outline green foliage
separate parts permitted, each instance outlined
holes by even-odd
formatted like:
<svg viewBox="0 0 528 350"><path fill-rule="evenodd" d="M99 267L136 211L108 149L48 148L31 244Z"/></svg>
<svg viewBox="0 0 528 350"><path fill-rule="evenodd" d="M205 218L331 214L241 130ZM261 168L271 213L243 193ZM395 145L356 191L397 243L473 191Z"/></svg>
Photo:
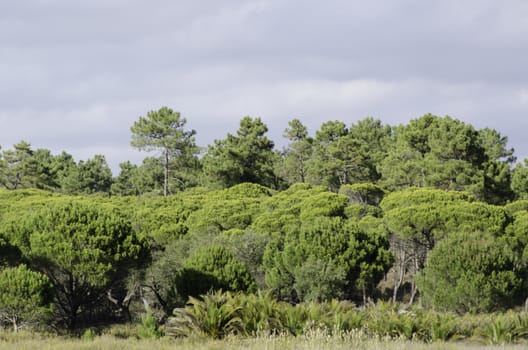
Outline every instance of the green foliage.
<svg viewBox="0 0 528 350"><path fill-rule="evenodd" d="M511 248L501 239L495 238L489 234L475 232L471 234L461 233L453 233L438 244L431 252L426 266L417 279L417 284L422 296L422 301L440 310L450 310L460 313L469 312L473 313L491 311L510 307L521 286L520 272L514 268L515 256Z"/></svg>
<svg viewBox="0 0 528 350"><path fill-rule="evenodd" d="M120 172L118 176L113 181L111 188L111 193L114 195L129 196L136 195L140 194L138 186L135 180L136 175L138 171L138 167L130 162L131 161L127 161L120 164Z"/></svg>
<svg viewBox="0 0 528 350"><path fill-rule="evenodd" d="M518 200L507 204L503 206L504 209L508 215L512 216L519 212L524 211L528 211L528 200Z"/></svg>
<svg viewBox="0 0 528 350"><path fill-rule="evenodd" d="M265 289L265 272L263 266L263 255L270 238L268 235L258 233L251 231L243 231L241 230L237 232L226 233L215 238L215 243L224 246L235 256L236 260L244 264L254 279L258 289Z"/></svg>
<svg viewBox="0 0 528 350"><path fill-rule="evenodd" d="M41 149L33 150L30 144L22 140L21 142L15 145L12 150L4 150L0 156L0 185L9 190L28 188L34 188L52 191L58 191L62 189L66 179L75 167L75 163L72 156L64 152L54 157L48 149Z"/></svg>
<svg viewBox="0 0 528 350"><path fill-rule="evenodd" d="M378 217L376 218L382 217L383 211L378 207L370 205L355 204L351 204L345 208L344 214L347 218L351 219L360 220L365 217L371 216L372 217Z"/></svg>
<svg viewBox="0 0 528 350"><path fill-rule="evenodd" d="M137 334L140 339L152 339L158 338L164 335L163 331L158 323L158 320L154 317L150 311L146 311L148 312L142 316L141 324L137 328Z"/></svg>
<svg viewBox="0 0 528 350"><path fill-rule="evenodd" d="M512 160L512 150L506 150L507 138L503 138L498 132L488 129L477 131L473 127L458 120L447 117L442 118L428 114L420 118L412 120L406 125L396 129L394 146L380 165L380 170L382 175L381 184L392 190L416 186L468 191L474 194L480 199L493 203L502 203L511 197L509 170Z"/></svg>
<svg viewBox="0 0 528 350"><path fill-rule="evenodd" d="M313 138L309 137L306 127L297 119L294 119L288 123L289 127L284 132L283 136L291 142L285 150L284 150L280 161L277 166L278 168L278 173L289 185L299 182L303 183L306 182L308 173L307 166L312 155L313 145Z"/></svg>
<svg viewBox="0 0 528 350"><path fill-rule="evenodd" d="M137 204L132 215L132 221L136 231L139 236L149 241L154 249L165 246L171 242L187 234L188 230L187 220L191 212L196 209L196 205L190 202L195 198L188 196L189 201L177 195L169 198L155 198Z"/></svg>
<svg viewBox="0 0 528 350"><path fill-rule="evenodd" d="M344 212L349 200L341 195L337 195L334 193L326 192L322 192L303 199L301 206L300 217L302 221L309 221L312 219L319 217L344 217Z"/></svg>
<svg viewBox="0 0 528 350"><path fill-rule="evenodd" d="M359 310L352 303L334 300L323 303L303 303L295 305L277 301L268 294L235 294L220 291L213 294L204 295L201 299L190 298L189 302L185 308L176 309L173 316L169 318L165 328L168 335L179 337L198 334L217 339L230 335L251 335L259 337L269 335L286 333L298 337L308 337L315 333L324 334L327 339L332 336L349 337L355 334L362 334L370 338L394 339L411 341L438 342L468 338L474 341L485 340L495 343L513 342L526 339L527 315L511 312L504 314L488 314L476 316L460 316L450 313L444 313L416 308L405 309L399 304L380 302Z"/></svg>
<svg viewBox="0 0 528 350"><path fill-rule="evenodd" d="M268 286L272 288L282 297L304 300L324 300L341 296L349 298L359 294L365 294L366 288L374 286L392 264L392 257L388 250L388 242L384 232L372 230L366 226L357 225L353 222L347 222L340 217L331 217L317 216L303 222L299 229L286 232L284 236L275 237L269 243L264 255L264 265L266 269L266 279Z"/></svg>
<svg viewBox="0 0 528 350"><path fill-rule="evenodd" d="M256 335L269 333L270 334L274 334L281 331L283 329L282 320L282 311L284 307L269 293L263 293L259 291L257 294L246 294L238 293L233 296L233 303L240 306L239 316L242 322L244 329L244 334L256 336Z"/></svg>
<svg viewBox="0 0 528 350"><path fill-rule="evenodd" d="M367 117L352 124L349 130L349 133L353 139L358 140L361 154L363 154L363 164L361 165L368 169L368 177L367 181L373 182L377 182L381 176L379 169L381 163L387 156L388 151L391 149L393 140L391 139L392 131L392 127L387 125L383 125L379 119L375 119L371 117Z"/></svg>
<svg viewBox="0 0 528 350"><path fill-rule="evenodd" d="M251 223L259 208L259 200L250 198L229 199L211 198L211 200L206 202L201 208L190 215L187 222L188 223L190 232L220 232L235 229L246 229Z"/></svg>
<svg viewBox="0 0 528 350"><path fill-rule="evenodd" d="M194 135L197 133L193 130L188 131L184 130L186 119L180 117L180 113L174 111L167 107L163 107L156 111L152 111L148 112L146 117L141 117L131 126L132 138L131 145L136 148L147 151L161 150L164 169L164 190L163 192L166 197L169 193L169 182L171 166L170 160L189 166L194 163L194 156L197 152L197 148L195 144Z"/></svg>
<svg viewBox="0 0 528 350"><path fill-rule="evenodd" d="M235 199L262 198L270 197L274 192L267 187L254 183L242 183L218 192L218 196L222 198L229 199Z"/></svg>
<svg viewBox="0 0 528 350"><path fill-rule="evenodd" d="M0 164L0 183L7 189L15 190L21 188L35 187L36 183L37 169L37 165L33 157L34 152L31 148L30 144L24 141L22 141L13 146L13 150L6 150L2 152L2 161Z"/></svg>
<svg viewBox="0 0 528 350"><path fill-rule="evenodd" d="M501 316L495 318L485 326L483 334L484 336L490 344L503 344L512 342L515 326L510 320L511 319Z"/></svg>
<svg viewBox="0 0 528 350"><path fill-rule="evenodd" d="M404 310L400 311L397 305L386 303L379 303L374 307L366 310L366 324L369 333L378 337L401 338L409 340L420 337L424 337L424 328L421 324L421 318L414 314Z"/></svg>
<svg viewBox="0 0 528 350"><path fill-rule="evenodd" d="M445 227L448 232L460 231L473 232L478 231L491 233L496 236L502 235L510 222L510 220L504 208L480 202L474 202L472 203L464 202L448 204L441 213L442 219L445 223Z"/></svg>
<svg viewBox="0 0 528 350"><path fill-rule="evenodd" d="M228 134L225 140L215 140L214 146L209 146L208 150L203 159L204 171L205 175L212 184L223 188L246 182L255 183L270 187L273 187L276 181L273 170L276 156L273 151L274 143L268 139L265 135L268 130L267 126L262 122L260 118L253 118L246 116L240 122L240 126L236 135Z"/></svg>
<svg viewBox="0 0 528 350"><path fill-rule="evenodd" d="M512 174L511 183L511 188L514 192L517 199L528 199L528 159L524 159L524 163L518 163L513 170Z"/></svg>
<svg viewBox="0 0 528 350"><path fill-rule="evenodd" d="M90 329L86 329L81 336L81 339L85 341L93 341L97 335L93 329L89 328Z"/></svg>
<svg viewBox="0 0 528 350"><path fill-rule="evenodd" d="M466 201L470 202L474 201L474 197L470 194L466 192L451 191L429 188L418 188L415 187L404 190L390 193L384 197L380 205L384 212L391 210L409 206L409 205L428 204L436 203L437 204L441 204L455 202Z"/></svg>
<svg viewBox="0 0 528 350"><path fill-rule="evenodd" d="M51 285L47 277L37 272L31 271L24 265L20 265L12 268L7 268L0 271L0 319L4 322L9 322L12 326L15 333L23 322L45 322L50 315L51 311L52 289Z"/></svg>
<svg viewBox="0 0 528 350"><path fill-rule="evenodd" d="M45 208L29 207L23 212L15 212L3 227L10 241L20 249L24 257L36 269L47 275L55 290L57 312L71 330L75 328L78 314L86 311L89 306L97 302L106 292L110 284L118 278L123 277L127 264L137 258L141 250L141 246L137 240L129 221L120 215L116 208L89 201L62 199L49 203Z"/></svg>
<svg viewBox="0 0 528 350"><path fill-rule="evenodd" d="M174 310L174 317L169 319L165 328L168 335L179 337L196 333L205 335L215 339L219 339L231 334L236 334L241 332L243 328L242 321L238 315L241 307L232 302L233 298L229 292L219 291L213 294L209 294L202 296L202 300L191 297L186 307Z"/></svg>
<svg viewBox="0 0 528 350"><path fill-rule="evenodd" d="M143 159L142 163L133 174L132 180L140 194L153 194L158 195L163 194L165 177L164 172L164 164L162 160L156 157L147 157ZM170 193L171 182L169 182L169 191Z"/></svg>
<svg viewBox="0 0 528 350"><path fill-rule="evenodd" d="M412 188L403 191L391 193L385 196L380 205L383 211L383 221L391 234L391 247L395 257L395 274L393 294L393 301L397 300L399 288L402 284L405 276L411 281L411 288L410 301L412 302L416 293L414 278L415 274L423 268L429 253L439 241L451 232L460 229L459 224L470 231L490 229L497 233L497 231L503 230L507 223L505 213L483 203L472 203L473 197L467 193L426 188ZM493 224L488 227L488 222Z"/></svg>
<svg viewBox="0 0 528 350"><path fill-rule="evenodd" d="M236 260L234 256L221 246L212 245L198 248L193 254L183 262L183 267L177 274L175 283L179 294L186 299L189 295L196 297L209 291L221 289L231 291L250 291L255 288L255 284L254 280L246 267Z"/></svg>
<svg viewBox="0 0 528 350"><path fill-rule="evenodd" d="M328 300L334 298L338 298L343 297L343 291L346 284L346 270L332 261L326 262L321 259L317 259L309 256L306 261L295 270L295 282L293 286L298 296L301 300L312 301Z"/></svg>
<svg viewBox="0 0 528 350"><path fill-rule="evenodd" d="M259 214L252 223L251 228L259 233L270 235L298 229L301 223L300 216L302 210L306 213L304 200L310 201L310 198L326 191L323 187L313 187L308 184L303 184L299 183L291 186L289 189L278 193L267 199L262 202ZM328 197L335 198L335 195Z"/></svg>
<svg viewBox="0 0 528 350"><path fill-rule="evenodd" d="M341 186L338 193L344 195L349 198L350 204L356 204L378 206L386 194L385 190L374 184L370 183L357 183L359 184L345 185Z"/></svg>
<svg viewBox="0 0 528 350"><path fill-rule="evenodd" d="M456 337L458 332L457 321L457 317L455 314L447 313L440 313L430 312L428 318L427 316L426 324L428 324L430 329L430 341L435 342L444 342Z"/></svg>
<svg viewBox="0 0 528 350"><path fill-rule="evenodd" d="M357 182L362 182L370 180L369 168L363 165L366 163L366 155L361 147L361 141L350 134L344 123L337 121L330 121L322 124L320 130L316 132L316 136L313 144L313 154L309 161L307 168L310 182L316 184L323 185L336 192L342 185Z"/></svg>
<svg viewBox="0 0 528 350"><path fill-rule="evenodd" d="M95 155L93 159L89 159L86 161L80 161L76 166L72 167L69 173L62 181L62 187L65 192L71 194L89 194L102 192L103 193L109 193L112 183L112 174L104 156L102 155Z"/></svg>

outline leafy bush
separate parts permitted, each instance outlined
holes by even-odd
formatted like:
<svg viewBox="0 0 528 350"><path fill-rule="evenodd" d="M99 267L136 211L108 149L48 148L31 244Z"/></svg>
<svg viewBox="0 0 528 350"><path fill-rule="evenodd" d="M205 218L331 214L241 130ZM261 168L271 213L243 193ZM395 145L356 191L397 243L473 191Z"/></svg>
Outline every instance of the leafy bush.
<svg viewBox="0 0 528 350"><path fill-rule="evenodd" d="M146 311L148 312L142 316L142 320L141 324L137 328L137 334L140 339L149 339L158 338L163 336L163 332L158 323L158 320L154 317L150 311Z"/></svg>
<svg viewBox="0 0 528 350"><path fill-rule="evenodd" d="M95 339L96 335L97 335L93 329L89 328L90 329L86 329L81 336L81 339L87 341L91 341Z"/></svg>
<svg viewBox="0 0 528 350"><path fill-rule="evenodd" d="M189 258L184 261L183 267L177 274L175 283L179 294L185 298L192 296L196 297L209 291L222 289L232 291L252 291L255 287L254 280L245 266L237 261L234 256L221 246L212 245L198 248Z"/></svg>
<svg viewBox="0 0 528 350"><path fill-rule="evenodd" d="M460 313L471 312L486 312L498 310L509 307L521 286L521 277L515 274L520 272L514 268L514 253L504 240L497 239L490 235L478 233L468 234L453 234L442 241L431 251L427 265L417 279L417 285L422 294L422 301L440 310L447 310Z"/></svg>
<svg viewBox="0 0 528 350"><path fill-rule="evenodd" d="M50 315L52 308L51 304L52 298L52 287L48 278L40 273L29 270L25 265L21 265L13 268L6 268L0 272L0 319L4 322L9 322L16 333L21 324L28 321L41 322L46 320Z"/></svg>

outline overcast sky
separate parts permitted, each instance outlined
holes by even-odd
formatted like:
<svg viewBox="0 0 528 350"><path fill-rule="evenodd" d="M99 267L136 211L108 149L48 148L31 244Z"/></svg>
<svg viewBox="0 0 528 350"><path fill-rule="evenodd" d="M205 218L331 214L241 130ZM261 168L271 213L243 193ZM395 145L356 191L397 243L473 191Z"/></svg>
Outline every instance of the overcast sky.
<svg viewBox="0 0 528 350"><path fill-rule="evenodd" d="M396 125L429 113L451 116L480 128L492 127L508 137L520 160L528 156L528 30L528 1L524 0L342 0L148 0L98 0L82 1L60 0L0 1L0 144L5 149L22 140L30 142L34 148L49 148L54 154L65 150L79 160L104 154L115 173L119 163L128 160L138 163L148 155L130 148L130 126L147 111L169 106L187 118L188 127L197 130L197 142L204 146L235 132L242 116L261 117L270 129L269 135L281 148L284 144L281 135L289 120L299 117L313 135L323 121L340 120L350 124L369 115L381 119L385 124Z"/></svg>

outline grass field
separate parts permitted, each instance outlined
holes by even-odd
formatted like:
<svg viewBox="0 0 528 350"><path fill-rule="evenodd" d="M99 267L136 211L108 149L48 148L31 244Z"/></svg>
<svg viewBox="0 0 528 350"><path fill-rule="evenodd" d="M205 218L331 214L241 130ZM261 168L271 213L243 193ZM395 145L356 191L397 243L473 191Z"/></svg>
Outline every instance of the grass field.
<svg viewBox="0 0 528 350"><path fill-rule="evenodd" d="M520 345L498 345L492 346L467 343L438 343L428 344L394 340L385 340L367 339L362 336L352 335L341 337L333 337L320 334L315 334L299 337L286 336L245 338L235 337L215 341L207 338L195 337L181 339L163 338L156 340L121 339L110 336L99 336L91 340L84 340L75 338L49 337L27 333L16 334L4 332L0 334L0 350L63 350L67 349L90 350L144 350L155 349L166 350L170 349L209 350L231 349L238 350L246 349L253 350L312 350L329 349L336 350L353 349L376 350L446 350L450 349L473 350L490 350L494 349L509 350L520 350L526 348L526 344Z"/></svg>

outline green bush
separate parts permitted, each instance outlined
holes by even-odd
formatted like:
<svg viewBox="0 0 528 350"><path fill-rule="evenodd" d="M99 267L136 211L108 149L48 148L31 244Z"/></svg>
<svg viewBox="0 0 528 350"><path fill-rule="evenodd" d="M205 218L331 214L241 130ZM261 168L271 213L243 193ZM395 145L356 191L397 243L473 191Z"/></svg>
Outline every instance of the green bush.
<svg viewBox="0 0 528 350"><path fill-rule="evenodd" d="M515 255L511 248L504 240L495 238L489 234L478 233L468 234L463 233L459 234L453 234L441 241L431 252L426 266L417 278L417 284L422 296L422 301L440 310L452 311L460 313L471 312L475 313L495 311L510 307L521 286L521 277L517 275L520 271L514 268Z"/></svg>
<svg viewBox="0 0 528 350"><path fill-rule="evenodd" d="M86 329L81 336L81 339L86 341L90 341L94 340L97 335L93 329L89 328L90 329Z"/></svg>
<svg viewBox="0 0 528 350"><path fill-rule="evenodd" d="M158 321L149 310L142 318L141 324L137 328L137 336L141 339L155 339L165 335L159 325Z"/></svg>
<svg viewBox="0 0 528 350"><path fill-rule="evenodd" d="M253 278L246 267L235 259L234 255L227 251L224 247L215 245L199 247L189 258L184 261L183 267L177 274L175 283L179 294L185 298L192 296L196 297L201 294L220 289L232 291L252 291L255 287L255 283Z"/></svg>
<svg viewBox="0 0 528 350"><path fill-rule="evenodd" d="M7 268L0 272L0 318L2 322L8 322L16 333L21 324L25 322L45 322L51 314L52 308L52 287L50 281L46 276L34 271L29 270L25 265L20 265L19 267Z"/></svg>

